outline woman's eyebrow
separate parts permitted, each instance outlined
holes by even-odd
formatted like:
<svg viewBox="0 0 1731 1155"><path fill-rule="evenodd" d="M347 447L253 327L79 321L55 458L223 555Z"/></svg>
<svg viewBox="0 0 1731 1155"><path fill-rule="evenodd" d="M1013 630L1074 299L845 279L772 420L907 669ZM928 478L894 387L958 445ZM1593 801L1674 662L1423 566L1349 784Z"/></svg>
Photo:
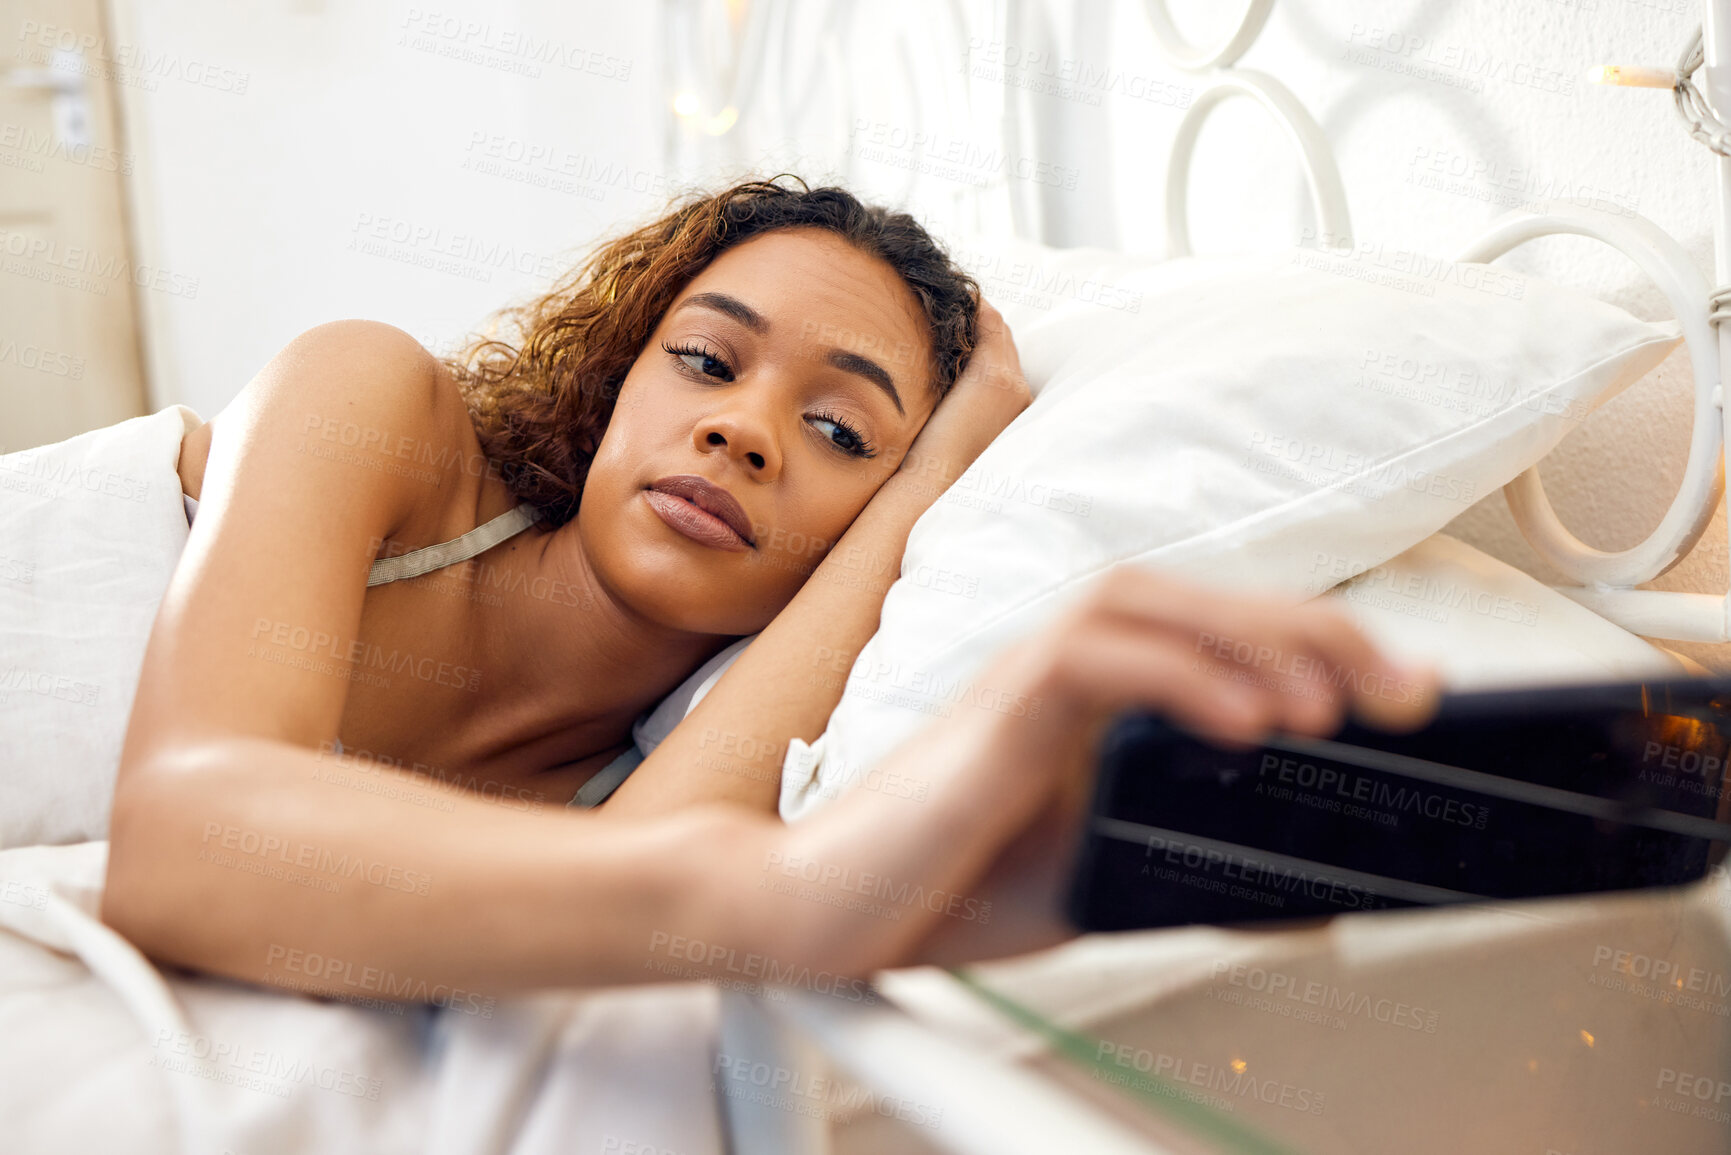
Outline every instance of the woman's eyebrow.
<svg viewBox="0 0 1731 1155"><path fill-rule="evenodd" d="M769 325L768 320L741 300L726 294L712 291L695 294L683 301L679 308L702 307L718 311L733 318L755 333L761 335L767 332Z"/></svg>
<svg viewBox="0 0 1731 1155"><path fill-rule="evenodd" d="M861 355L837 348L831 348L826 359L833 367L864 377L885 392L893 402L899 415L905 416L905 410L889 373L874 361Z"/></svg>
<svg viewBox="0 0 1731 1155"><path fill-rule="evenodd" d="M905 409L890 374L876 362L862 355L833 347L825 358L833 367L864 377L888 395L899 415L905 416ZM693 295L682 302L677 308L700 307L720 312L736 320L756 334L763 335L770 329L768 320L747 304L735 297L721 292L710 291Z"/></svg>

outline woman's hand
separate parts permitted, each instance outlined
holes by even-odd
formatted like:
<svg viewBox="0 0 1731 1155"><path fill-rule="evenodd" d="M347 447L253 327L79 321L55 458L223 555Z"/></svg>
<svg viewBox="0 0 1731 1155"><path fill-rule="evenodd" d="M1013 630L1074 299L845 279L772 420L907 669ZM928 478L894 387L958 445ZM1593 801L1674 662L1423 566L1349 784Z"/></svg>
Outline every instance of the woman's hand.
<svg viewBox="0 0 1731 1155"><path fill-rule="evenodd" d="M786 861L821 864L799 876L802 901L788 896L773 911L803 950L817 950L837 973L863 974L881 966L998 957L1054 944L1074 935L1061 917L1061 892L1089 797L1096 747L1107 726L1125 709L1153 710L1217 743L1246 749L1274 730L1319 737L1335 733L1349 711L1367 723L1398 730L1421 726L1434 712L1437 686L1431 670L1405 670L1377 651L1350 621L1324 604L1220 592L1140 566L1122 566L1099 578L1084 597L1041 630L999 654L952 714L921 730L880 763L878 780L928 782L923 801L858 789L785 833L776 852ZM893 918L861 912L861 878L875 879L874 893L940 895L944 901L902 904ZM1003 702L1026 703L1019 714L995 709Z"/></svg>
<svg viewBox="0 0 1731 1155"><path fill-rule="evenodd" d="M1008 325L998 311L982 298L978 318L978 342L963 371L916 437L896 473L915 478L933 488L932 498L955 482L1007 425L1031 403L1031 396Z"/></svg>

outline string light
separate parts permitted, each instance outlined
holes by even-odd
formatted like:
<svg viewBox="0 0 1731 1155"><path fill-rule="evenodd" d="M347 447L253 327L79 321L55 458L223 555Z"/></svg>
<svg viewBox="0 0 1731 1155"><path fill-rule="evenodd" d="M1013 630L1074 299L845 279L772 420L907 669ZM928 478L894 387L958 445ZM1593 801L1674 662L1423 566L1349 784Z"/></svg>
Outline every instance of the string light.
<svg viewBox="0 0 1731 1155"><path fill-rule="evenodd" d="M1672 89L1679 114L1687 126L1690 136L1721 156L1731 158L1731 136L1693 81L1693 74L1704 64L1704 37L1702 27L1698 25L1673 71L1650 66L1614 65L1598 65L1588 71L1589 82L1611 86L1661 88Z"/></svg>
<svg viewBox="0 0 1731 1155"><path fill-rule="evenodd" d="M1684 121L1690 136L1722 158L1731 159L1731 136L1693 80L1693 74L1704 65L1704 29L1698 25L1672 73L1648 66L1601 65L1589 71L1589 79L1596 83L1621 86L1668 87L1672 89L1678 114ZM1715 327L1731 321L1731 286L1718 286L1710 296L1708 320Z"/></svg>
<svg viewBox="0 0 1731 1155"><path fill-rule="evenodd" d="M1606 85L1648 87L1669 89L1675 87L1678 78L1674 71L1650 66L1600 65L1588 70L1588 82Z"/></svg>

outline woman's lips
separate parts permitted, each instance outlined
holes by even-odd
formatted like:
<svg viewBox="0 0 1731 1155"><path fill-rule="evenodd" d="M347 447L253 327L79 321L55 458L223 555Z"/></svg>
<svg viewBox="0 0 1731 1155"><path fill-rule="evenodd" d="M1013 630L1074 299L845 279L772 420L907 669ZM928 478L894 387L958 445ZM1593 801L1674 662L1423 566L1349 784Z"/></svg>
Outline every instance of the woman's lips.
<svg viewBox="0 0 1731 1155"><path fill-rule="evenodd" d="M652 490L686 500L704 512L712 515L734 530L747 545L756 545L751 519L739 502L725 488L697 474L679 474L662 477L648 486Z"/></svg>
<svg viewBox="0 0 1731 1155"><path fill-rule="evenodd" d="M650 506L667 525L694 541L707 546L730 551L743 552L752 548L727 523L680 497L646 488L643 493Z"/></svg>

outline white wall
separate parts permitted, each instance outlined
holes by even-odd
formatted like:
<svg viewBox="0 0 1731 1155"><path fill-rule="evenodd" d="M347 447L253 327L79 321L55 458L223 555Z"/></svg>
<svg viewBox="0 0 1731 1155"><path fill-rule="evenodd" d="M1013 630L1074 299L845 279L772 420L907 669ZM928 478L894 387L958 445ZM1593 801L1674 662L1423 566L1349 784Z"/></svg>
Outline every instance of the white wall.
<svg viewBox="0 0 1731 1155"><path fill-rule="evenodd" d="M314 324L349 316L399 324L433 347L459 338L495 308L539 290L600 232L660 202L660 99L650 5L588 3L568 8L548 0L406 3L389 0L178 0L174 3L117 0L117 38L180 62L157 68L154 86L123 85L135 153L138 243L152 260L200 280L195 299L145 293L154 408L181 401L208 417L221 408L289 339ZM191 83L224 69L228 82Z"/></svg>

